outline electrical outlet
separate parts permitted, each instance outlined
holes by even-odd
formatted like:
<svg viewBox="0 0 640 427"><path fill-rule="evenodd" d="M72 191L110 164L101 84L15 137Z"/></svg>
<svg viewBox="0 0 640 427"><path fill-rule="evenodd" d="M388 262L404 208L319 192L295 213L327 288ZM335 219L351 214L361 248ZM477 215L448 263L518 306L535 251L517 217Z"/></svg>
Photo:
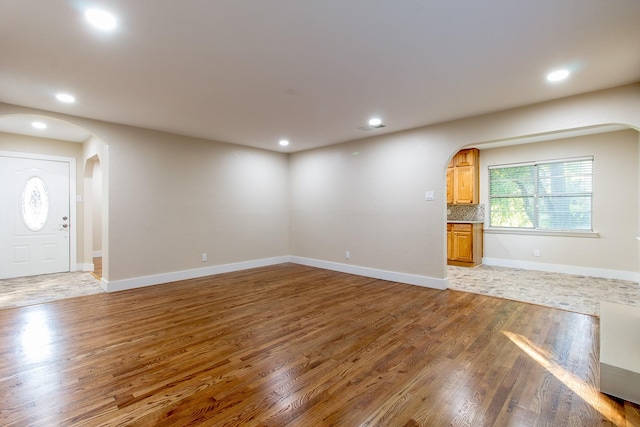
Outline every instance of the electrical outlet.
<svg viewBox="0 0 640 427"><path fill-rule="evenodd" d="M425 194L425 200L428 201L434 201L434 191L426 191Z"/></svg>
<svg viewBox="0 0 640 427"><path fill-rule="evenodd" d="M202 253L202 254L201 258L202 262L207 262L208 260L208 258L207 253Z"/></svg>
<svg viewBox="0 0 640 427"><path fill-rule="evenodd" d="M541 254L540 249L534 249L534 256L536 257L540 257Z"/></svg>
<svg viewBox="0 0 640 427"><path fill-rule="evenodd" d="M345 253L345 257L346 259L350 259L350 251L346 251Z"/></svg>

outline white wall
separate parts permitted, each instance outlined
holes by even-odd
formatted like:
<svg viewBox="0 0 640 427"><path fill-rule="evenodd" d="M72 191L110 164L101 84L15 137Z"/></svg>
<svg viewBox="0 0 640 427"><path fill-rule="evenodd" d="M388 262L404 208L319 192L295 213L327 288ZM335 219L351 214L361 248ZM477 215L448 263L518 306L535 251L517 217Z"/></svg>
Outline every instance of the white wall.
<svg viewBox="0 0 640 427"><path fill-rule="evenodd" d="M348 271L358 271L343 266L362 267L359 273L368 274L367 269L409 274L421 277L426 284L436 286L446 277L445 230L446 191L445 170L450 157L462 147L479 144L612 124L626 124L640 130L640 84L623 87L451 122L350 142L291 155L291 254L310 264ZM423 193L428 190L436 190L436 201L425 202ZM609 264L610 268L631 269L627 260L622 264ZM344 250L351 250L351 260L344 259ZM598 221L606 221L599 211ZM378 275L379 271L371 271L372 276ZM637 178L637 164L634 169Z"/></svg>
<svg viewBox="0 0 640 427"><path fill-rule="evenodd" d="M69 121L90 131L108 145L106 164L101 157L104 187L107 235L103 234L103 253L107 244L108 259L103 260L110 281L120 282L125 287L156 283L186 277L175 272L199 270L203 267L239 263L244 267L256 260L285 261L291 254L296 261L314 260L336 270L345 265L360 268L359 273L377 275L381 272L398 273L390 279L437 286L446 285L445 223L446 219L445 170L450 157L463 146L614 123L626 124L640 130L640 84L622 87L510 110L337 145L290 155L265 151L8 105L0 103L0 114L43 114ZM423 193L428 190L435 190L436 200L426 203ZM208 264L199 260L202 252L209 254ZM344 260L344 250L352 251L352 260Z"/></svg>
<svg viewBox="0 0 640 427"><path fill-rule="evenodd" d="M287 158L285 154L134 128L110 125L109 148L109 255L110 281L283 256L288 255L288 183ZM200 256L207 253L208 261L203 263Z"/></svg>
<svg viewBox="0 0 640 427"><path fill-rule="evenodd" d="M291 192L291 254L298 258L321 260L329 264L323 266L356 272L351 269L345 269L345 265L433 278L443 277L441 269L444 261L442 226L446 220L442 202L425 202L425 190L434 190L439 198L443 198L443 170L434 157L442 161L448 154L416 132L405 132L394 136L363 140L295 154L290 156ZM389 279L413 282L410 277L389 277ZM425 285L443 287L436 282L417 282ZM350 259L346 259L345 251L350 251Z"/></svg>
<svg viewBox="0 0 640 427"><path fill-rule="evenodd" d="M0 114L40 114L71 122L86 129L96 136L84 144L78 144L80 164L99 154L103 183L104 223L102 241L104 277L103 286L110 290L146 285L287 260L289 245L288 156L285 154L85 119L4 104L0 104ZM91 248L85 248L85 258L90 259ZM200 260L203 253L208 255L207 263Z"/></svg>
<svg viewBox="0 0 640 427"><path fill-rule="evenodd" d="M599 234L597 238L509 234L491 234L489 229L484 235L484 262L495 265L530 268L636 280L638 268L638 243L636 239L639 213L638 202L638 131L627 130L537 143L481 150L480 156L481 172L481 202L487 206L487 222L484 228L488 227L488 166L522 162L588 156L594 156L593 230ZM540 257L534 257L534 249L540 249Z"/></svg>

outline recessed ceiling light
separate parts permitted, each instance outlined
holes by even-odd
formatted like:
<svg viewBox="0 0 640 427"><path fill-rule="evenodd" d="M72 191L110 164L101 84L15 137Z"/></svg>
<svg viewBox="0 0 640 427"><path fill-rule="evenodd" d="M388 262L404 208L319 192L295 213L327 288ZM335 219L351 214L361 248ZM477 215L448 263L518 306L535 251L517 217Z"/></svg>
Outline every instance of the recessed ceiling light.
<svg viewBox="0 0 640 427"><path fill-rule="evenodd" d="M552 72L547 75L547 80L551 82L557 82L565 79L570 75L569 71L565 69L560 69L562 70L557 70Z"/></svg>
<svg viewBox="0 0 640 427"><path fill-rule="evenodd" d="M115 17L110 13L103 10L97 9L90 9L85 12L85 16L88 21L95 27L101 30L109 31L114 29L117 23Z"/></svg>
<svg viewBox="0 0 640 427"><path fill-rule="evenodd" d="M279 145L283 146L287 146L289 145L289 141L284 139L283 139L279 141Z"/></svg>
<svg viewBox="0 0 640 427"><path fill-rule="evenodd" d="M45 123L37 121L33 122L32 123L32 127L33 127L37 129L46 129L47 127L47 125Z"/></svg>
<svg viewBox="0 0 640 427"><path fill-rule="evenodd" d="M378 118L373 118L368 121L369 126L374 127L380 127L382 124L382 120Z"/></svg>
<svg viewBox="0 0 640 427"><path fill-rule="evenodd" d="M67 103L71 103L75 102L75 97L72 96L72 95L64 93L58 93L56 96L56 97L59 101Z"/></svg>

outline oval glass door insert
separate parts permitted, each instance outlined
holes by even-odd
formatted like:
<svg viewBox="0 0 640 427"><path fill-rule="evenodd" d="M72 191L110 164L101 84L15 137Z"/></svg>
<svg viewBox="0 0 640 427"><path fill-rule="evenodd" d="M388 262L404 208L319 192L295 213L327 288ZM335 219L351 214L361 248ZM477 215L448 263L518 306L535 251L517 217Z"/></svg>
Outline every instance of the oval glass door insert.
<svg viewBox="0 0 640 427"><path fill-rule="evenodd" d="M49 199L46 187L44 182L40 177L34 176L29 179L25 185L22 197L21 209L23 221L28 229L35 232L41 230L46 223L49 212Z"/></svg>

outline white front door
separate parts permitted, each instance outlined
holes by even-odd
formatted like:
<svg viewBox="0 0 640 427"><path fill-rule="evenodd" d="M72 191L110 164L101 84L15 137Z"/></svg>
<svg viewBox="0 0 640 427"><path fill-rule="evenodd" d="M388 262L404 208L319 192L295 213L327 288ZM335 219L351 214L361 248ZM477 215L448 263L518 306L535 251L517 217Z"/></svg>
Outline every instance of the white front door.
<svg viewBox="0 0 640 427"><path fill-rule="evenodd" d="M16 157L0 155L0 279L7 278L70 271L70 240L69 230L72 225L70 219L70 162Z"/></svg>

